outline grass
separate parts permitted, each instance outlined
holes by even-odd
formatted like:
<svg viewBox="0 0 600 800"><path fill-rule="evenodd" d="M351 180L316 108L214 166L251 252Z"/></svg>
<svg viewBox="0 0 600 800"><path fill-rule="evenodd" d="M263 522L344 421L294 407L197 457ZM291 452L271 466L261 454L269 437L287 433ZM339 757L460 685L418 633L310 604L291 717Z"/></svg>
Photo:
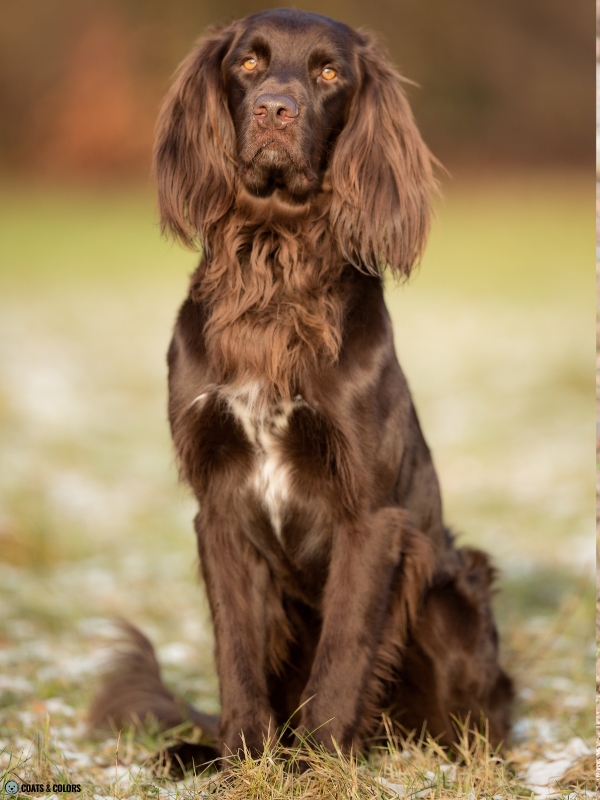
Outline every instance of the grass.
<svg viewBox="0 0 600 800"><path fill-rule="evenodd" d="M397 345L442 482L447 518L464 541L488 548L501 569L497 607L505 663L516 679L518 690L514 741L504 760L489 752L483 737L456 763L433 743L412 740L375 752L366 763L315 752L305 755L311 768L301 775L286 769L285 752L268 751L261 761L240 760L227 778L190 776L175 784L150 773L147 763L161 743L154 735L96 738L85 729L85 715L114 615L124 613L156 642L168 683L209 712L219 709L209 616L197 578L192 526L193 502L177 483L166 424L164 356L175 312L196 257L159 240L150 193L134 191L97 194L15 188L0 195L0 233L3 243L0 290L0 769L32 782L81 783L83 797L217 796L226 798L531 797L531 793L582 796L592 788L594 618L593 585L592 361L591 254L587 249L588 187L578 176L536 175L450 184L423 266L409 284L388 293Z"/></svg>

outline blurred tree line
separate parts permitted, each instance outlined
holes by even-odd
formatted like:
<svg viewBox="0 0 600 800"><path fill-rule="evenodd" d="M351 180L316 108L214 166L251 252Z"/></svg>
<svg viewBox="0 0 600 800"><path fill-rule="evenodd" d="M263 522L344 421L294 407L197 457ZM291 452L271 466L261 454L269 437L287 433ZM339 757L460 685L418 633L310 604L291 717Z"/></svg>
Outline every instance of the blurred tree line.
<svg viewBox="0 0 600 800"><path fill-rule="evenodd" d="M584 165L593 154L594 80L594 8L588 0L382 0L326 0L290 4L378 31L390 55L406 77L420 85L407 88L418 121L429 147L448 165ZM42 174L50 177L147 176L155 114L174 70L205 26L283 4L269 0L68 0L2 0L0 7L0 169L5 174Z"/></svg>

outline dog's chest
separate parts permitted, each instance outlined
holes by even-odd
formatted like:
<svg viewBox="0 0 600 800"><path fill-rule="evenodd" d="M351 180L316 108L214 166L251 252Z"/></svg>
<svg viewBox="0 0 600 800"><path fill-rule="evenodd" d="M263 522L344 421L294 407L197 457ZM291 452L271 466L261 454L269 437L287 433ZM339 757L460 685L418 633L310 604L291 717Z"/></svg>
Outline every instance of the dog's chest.
<svg viewBox="0 0 600 800"><path fill-rule="evenodd" d="M248 488L258 500L269 520L276 537L281 541L285 511L289 501L290 491L290 463L284 452L284 441L294 409L303 402L300 397L290 401L282 401L274 404L265 409L252 402L252 397L245 394L227 398L231 410L242 426L247 437L253 448L255 457Z"/></svg>

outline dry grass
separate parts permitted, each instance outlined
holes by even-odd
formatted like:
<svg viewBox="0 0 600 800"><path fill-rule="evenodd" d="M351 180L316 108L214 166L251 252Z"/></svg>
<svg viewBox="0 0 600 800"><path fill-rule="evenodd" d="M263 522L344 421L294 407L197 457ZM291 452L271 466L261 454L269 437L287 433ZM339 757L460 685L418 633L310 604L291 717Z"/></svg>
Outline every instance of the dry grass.
<svg viewBox="0 0 600 800"><path fill-rule="evenodd" d="M262 756L255 760L248 756L231 758L200 774L189 772L177 783L161 775L162 768L156 768L156 754L169 740L148 735L146 740L131 731L98 745L90 765L73 765L73 753L60 744L48 721L38 736L31 753L9 764L6 772L21 782L81 785L81 797L146 798L157 797L190 798L216 796L228 800L271 800L333 798L356 800L428 797L432 800L453 800L457 798L532 798L532 786L523 781L524 751L509 751L503 757L491 750L484 734L468 738L464 732L455 757L451 758L445 750L429 738L417 741L413 736L401 739L392 735L385 746L375 749L368 761L339 753L335 755L307 744L294 750L267 746ZM545 788L537 787L537 794L561 797L587 797L594 793L592 755L584 754L575 759L569 768L547 779Z"/></svg>

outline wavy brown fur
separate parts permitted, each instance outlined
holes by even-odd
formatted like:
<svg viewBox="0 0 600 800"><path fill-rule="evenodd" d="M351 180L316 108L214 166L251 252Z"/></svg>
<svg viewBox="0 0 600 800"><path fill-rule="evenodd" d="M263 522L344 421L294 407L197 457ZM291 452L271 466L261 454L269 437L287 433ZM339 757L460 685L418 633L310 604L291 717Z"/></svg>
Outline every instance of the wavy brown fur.
<svg viewBox="0 0 600 800"><path fill-rule="evenodd" d="M338 254L332 251L326 223L322 218L299 219L288 223L244 224L234 214L216 225L221 245L218 255L203 263L192 284L192 298L206 305L207 319L204 331L211 358L217 369L218 383L241 383L259 380L267 387L267 398L288 400L295 395L309 373L319 369L322 364L336 364L341 343L343 300L336 291L343 264Z"/></svg>
<svg viewBox="0 0 600 800"><path fill-rule="evenodd" d="M433 158L422 141L401 86L401 78L379 51L371 34L353 32L358 66L358 85L328 168L327 187L317 201L278 209L245 195L240 184L233 123L226 109L222 62L240 34L240 21L212 30L184 62L159 118L155 161L162 226L187 245L200 244L208 257L193 283L193 298L206 300L208 317L204 331L220 381L260 376L275 396L286 399L294 394L303 375L323 362L335 364L341 342L342 304L332 291L345 261L378 276L386 266L397 276L407 276L421 255L428 233L430 192L437 187L432 170Z"/></svg>

